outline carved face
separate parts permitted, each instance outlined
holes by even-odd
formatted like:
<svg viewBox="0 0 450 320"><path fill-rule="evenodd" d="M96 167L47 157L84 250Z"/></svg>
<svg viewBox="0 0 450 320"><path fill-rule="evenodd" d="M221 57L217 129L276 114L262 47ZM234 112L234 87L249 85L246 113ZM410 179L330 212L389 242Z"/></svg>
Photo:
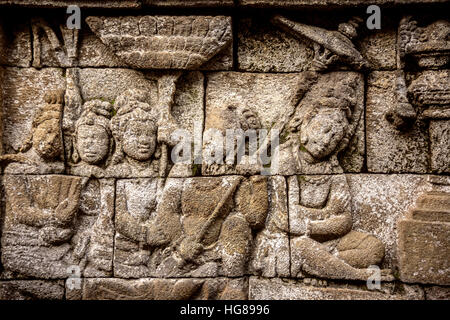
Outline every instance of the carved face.
<svg viewBox="0 0 450 320"><path fill-rule="evenodd" d="M60 123L58 119L52 119L41 122L35 129L34 128L32 141L33 147L40 156L45 159L51 160L59 156L62 152L62 140L60 128Z"/></svg>
<svg viewBox="0 0 450 320"><path fill-rule="evenodd" d="M338 109L322 109L311 119L301 125L301 143L308 153L309 153L315 158L319 160L328 156L334 152L343 138L347 129L348 122L344 112Z"/></svg>
<svg viewBox="0 0 450 320"><path fill-rule="evenodd" d="M126 126L125 132L123 134L123 149L124 153L134 160L143 161L149 160L152 156L155 150L156 144L156 135L152 127L146 122L141 121L137 120L130 120Z"/></svg>
<svg viewBox="0 0 450 320"><path fill-rule="evenodd" d="M79 153L81 160L89 164L97 164L104 160L107 155L109 150L109 146L110 138L105 128L99 125L82 125L78 128L77 135L77 149Z"/></svg>

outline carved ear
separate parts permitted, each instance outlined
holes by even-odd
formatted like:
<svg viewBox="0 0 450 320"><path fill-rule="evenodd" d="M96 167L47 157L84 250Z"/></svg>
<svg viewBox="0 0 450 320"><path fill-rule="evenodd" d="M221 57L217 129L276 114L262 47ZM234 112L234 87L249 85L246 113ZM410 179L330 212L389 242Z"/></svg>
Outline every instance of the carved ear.
<svg viewBox="0 0 450 320"><path fill-rule="evenodd" d="M80 157L78 152L76 148L74 147L73 146L72 159L73 163L75 163L75 164L79 162L80 161Z"/></svg>

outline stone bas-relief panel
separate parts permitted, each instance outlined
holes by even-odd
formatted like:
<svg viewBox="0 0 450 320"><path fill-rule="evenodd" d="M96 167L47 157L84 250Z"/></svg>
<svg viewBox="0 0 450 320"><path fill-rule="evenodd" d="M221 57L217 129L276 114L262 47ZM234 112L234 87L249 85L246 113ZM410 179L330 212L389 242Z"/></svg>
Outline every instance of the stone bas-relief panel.
<svg viewBox="0 0 450 320"><path fill-rule="evenodd" d="M62 104L62 100L60 96L56 97L50 97L46 94L50 91L64 90L66 86L64 76L64 70L53 68L46 68L41 70L30 68L15 68L5 67L3 80L3 137L4 153L16 153L27 144L27 136L31 133L33 125L33 120L44 120L46 116L39 117L39 113L54 113L49 110L45 112L45 109L53 109L46 104L55 105L57 103L48 103L53 100ZM36 129L39 130L37 125ZM56 106L52 107L56 109Z"/></svg>
<svg viewBox="0 0 450 320"><path fill-rule="evenodd" d="M81 288L77 290L66 289L66 298L69 300L246 300L248 291L248 279L244 278L233 278L235 279L223 278L187 279L164 279L144 278L135 280L131 279L105 278L98 278L94 279L84 279Z"/></svg>
<svg viewBox="0 0 450 320"><path fill-rule="evenodd" d="M227 70L233 67L233 46L229 32L230 20L226 17L209 17L199 16L187 17L155 16L125 17L121 18L92 16L87 18L81 30L71 30L67 28L65 19L33 17L29 22L33 27L31 34L32 42L28 33L28 46L32 45L33 55L32 66L37 67L125 67L152 69L184 69L184 64L176 65L177 61L189 59L186 66L191 69L212 70ZM218 37L222 34L219 43L215 41L216 32ZM121 34L119 29L123 26L125 34ZM173 29L174 24L177 28Z"/></svg>
<svg viewBox="0 0 450 320"><path fill-rule="evenodd" d="M448 179L444 178L433 178L430 182L434 185L431 190L420 195L416 202L416 206L401 220L398 223L398 240L399 262L400 280L412 283L424 283L448 285L450 282L450 270L449 261L447 258L450 252L447 243L450 232L450 221L449 217L450 207L450 194L448 186Z"/></svg>
<svg viewBox="0 0 450 320"><path fill-rule="evenodd" d="M112 261L114 228L113 224L114 204L114 180L90 180L80 177L56 175L24 176L5 175L3 179L6 201L5 219L1 242L2 246L2 264L5 270L21 276L32 277L43 279L63 279L72 274L88 277L102 277L112 275Z"/></svg>
<svg viewBox="0 0 450 320"><path fill-rule="evenodd" d="M409 175L317 175L313 176L294 176L287 179L289 194L289 226L291 253L291 277L316 276L329 279L365 279L369 277L363 273L374 273L366 268L377 264L381 270L381 277L388 281L393 280L397 273L398 265L397 224L406 211L414 207L415 200L423 193L433 189L433 185L424 177Z"/></svg>
<svg viewBox="0 0 450 320"><path fill-rule="evenodd" d="M204 155L207 159L202 168L204 175L237 174L255 174L268 164L259 162L252 164L249 159L257 154L249 145L245 146L245 155L237 165L229 164L228 154L222 151L223 159L217 156L217 150L222 150L228 143L227 130L244 131L255 130L258 152L265 146L265 139L258 130L265 129L269 137L273 129L279 130L279 153L276 159L273 153L270 165L270 173L289 175L299 173L311 174L349 172L359 172L363 167L365 151L364 140L364 121L362 121L364 93L362 75L352 72L338 72L321 75L315 71L296 74L214 73L209 75L206 94L206 110L204 144ZM217 140L213 134L213 139L206 139L207 130L218 131L225 138ZM210 161L212 153L216 154ZM323 129L318 128L324 123Z"/></svg>
<svg viewBox="0 0 450 320"><path fill-rule="evenodd" d="M171 140L171 133L177 129L183 129L201 144L201 132L203 125L203 75L199 72L191 72L183 75L179 73L169 74L148 71L144 73L127 69L89 69L72 69L68 70L66 98L69 102L65 109L64 122L64 132L66 152L70 173L85 176L128 178L136 177L193 176L195 172L191 164L172 164L168 147L173 147L177 141Z"/></svg>
<svg viewBox="0 0 450 320"><path fill-rule="evenodd" d="M240 71L261 72L298 72L310 70L314 62L314 43L303 36L295 36L278 28L272 23L268 23L270 16L243 18L239 20L238 31L238 67ZM393 70L396 66L396 23L395 18L384 15L383 20L383 30L368 30L359 25L358 34L354 41L356 46L367 61L370 68L377 70ZM314 25L320 25L329 31L337 29L340 23L346 20L327 13L320 20L317 16L306 15L299 17L295 14L295 20ZM344 64L335 64L331 67L338 69L346 69Z"/></svg>
<svg viewBox="0 0 450 320"><path fill-rule="evenodd" d="M429 142L427 136L427 127L425 122L420 120L414 123L412 127L406 132L400 132L390 125L385 116L392 106L396 105L396 100L395 85L397 76L395 72L381 72L377 71L369 75L368 80L368 86L366 112L367 156L367 164L369 172L383 172L387 173L404 172L410 172L425 173L428 171L429 157Z"/></svg>
<svg viewBox="0 0 450 320"><path fill-rule="evenodd" d="M64 297L64 282L60 280L58 281L29 280L13 280L11 281L0 281L0 300L62 300Z"/></svg>
<svg viewBox="0 0 450 320"><path fill-rule="evenodd" d="M204 177L181 179L169 178L163 190L158 179L117 180L115 225L116 229L114 267L114 276L124 278L157 277L214 277L218 276L237 277L248 274L252 270L272 276L289 274L289 256L288 239L286 235L277 234L277 223L287 226L286 206L285 185L277 178L254 176L247 178L237 176L208 178ZM265 228L265 223L269 223L269 228Z"/></svg>
<svg viewBox="0 0 450 320"><path fill-rule="evenodd" d="M392 10L384 17L382 30L367 31L362 17L341 16L326 20L330 13L290 12L283 16L252 8L238 14L229 9L227 17L214 6L228 6L227 1L140 1L146 7L164 7L164 15L148 15L140 10L123 12L83 9L82 30L68 30L63 17L51 17L50 11L40 18L30 11L13 24L10 18L0 20L0 76L2 197L0 221L0 299L260 299L447 299L449 280L449 125L448 20L431 17L416 20ZM208 15L183 16L171 7L208 7ZM244 153L241 163L228 147L228 132L245 135L232 138L232 150ZM376 277L378 270L382 288L370 291L366 280ZM44 5L59 6L62 2L45 1ZM71 286L79 276L80 287Z"/></svg>

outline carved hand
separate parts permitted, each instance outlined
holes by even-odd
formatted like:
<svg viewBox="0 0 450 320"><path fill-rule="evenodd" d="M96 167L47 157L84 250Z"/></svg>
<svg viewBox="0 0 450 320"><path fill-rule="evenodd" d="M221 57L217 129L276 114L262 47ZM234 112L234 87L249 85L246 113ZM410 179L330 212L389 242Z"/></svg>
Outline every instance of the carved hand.
<svg viewBox="0 0 450 320"><path fill-rule="evenodd" d="M194 238L190 237L187 237L183 239L178 247L178 252L182 258L186 261L194 261L197 256L202 252L204 248L202 244L198 243Z"/></svg>
<svg viewBox="0 0 450 320"><path fill-rule="evenodd" d="M39 237L45 242L49 244L54 245L60 244L68 241L71 237L73 233L74 232L70 229L66 229L53 226L48 226L41 228L39 231Z"/></svg>
<svg viewBox="0 0 450 320"><path fill-rule="evenodd" d="M54 217L57 223L64 225L68 225L72 220L75 216L78 210L80 194L81 194L81 190L83 183L80 183L80 181L73 181L70 188L69 192L68 197L61 202L55 210L55 214Z"/></svg>

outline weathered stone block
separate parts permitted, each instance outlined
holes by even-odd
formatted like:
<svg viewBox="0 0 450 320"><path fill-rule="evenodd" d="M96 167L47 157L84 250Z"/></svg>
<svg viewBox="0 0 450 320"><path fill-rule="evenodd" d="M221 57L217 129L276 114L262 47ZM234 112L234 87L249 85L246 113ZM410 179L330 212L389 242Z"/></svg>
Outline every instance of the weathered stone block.
<svg viewBox="0 0 450 320"><path fill-rule="evenodd" d="M112 219L114 212L114 180L89 180L85 178L56 175L50 176L4 176L3 182L6 195L6 207L4 228L2 236L2 263L5 270L20 275L45 279L66 278L71 275L89 277L99 277L112 275L112 262L114 229Z"/></svg>
<svg viewBox="0 0 450 320"><path fill-rule="evenodd" d="M47 92L53 90L65 90L65 84L64 74L62 69L46 68L39 70L31 68L12 68L6 67L4 71L3 92L4 96L3 107L3 123L4 127L3 136L4 153L16 153L27 141L27 135L31 133L31 129L34 116L39 108L45 101L44 97Z"/></svg>
<svg viewBox="0 0 450 320"><path fill-rule="evenodd" d="M29 22L22 18L17 19L13 21L5 16L1 16L0 19L0 65L4 65L22 67L29 67L31 63L32 57L31 38Z"/></svg>
<svg viewBox="0 0 450 320"><path fill-rule="evenodd" d="M91 29L107 47L129 66L140 69L178 69L197 70L225 49L229 50L232 41L231 18L223 16L148 16L136 17L132 16L124 17L99 17L91 16L85 19Z"/></svg>
<svg viewBox="0 0 450 320"><path fill-rule="evenodd" d="M234 0L144 0L143 3L144 6L159 7L228 7L234 5Z"/></svg>
<svg viewBox="0 0 450 320"><path fill-rule="evenodd" d="M248 280L244 278L229 279L225 278L183 279L154 279L146 278L134 280L130 280L114 278L83 279L83 285L77 297L73 292L68 299L73 300L216 300L242 300L247 299L248 293Z"/></svg>
<svg viewBox="0 0 450 320"><path fill-rule="evenodd" d="M86 176L93 175L99 177L151 177L162 176L183 177L196 175L196 168L193 164L193 158L187 163L170 163L171 152L164 150L159 140L161 127L173 124L171 128L182 130L190 148L193 141L201 147L203 122L203 76L200 72L180 73L172 75L159 72L142 72L126 69L105 69L89 68L87 69L72 69L67 72L68 90L66 94L71 103L66 106L64 124L66 152L72 173ZM141 156L132 150L138 147L131 145L137 141L136 137L156 139L146 154ZM100 135L95 136L96 150L91 150L92 144L82 145L93 126L104 132L104 138ZM94 157L90 160L84 157L87 153L95 153L99 158ZM170 140L171 131L165 139ZM134 102L138 103L139 108L134 107ZM162 117L169 117L162 123ZM163 161L164 153L167 158ZM178 141L174 141L172 147Z"/></svg>
<svg viewBox="0 0 450 320"><path fill-rule="evenodd" d="M273 142L272 159L269 165L271 174L319 173L342 172L339 157L346 171L358 172L362 169L364 158L364 137L361 119L363 108L363 85L361 76L357 73L339 72L322 75L312 72L293 74L260 74L231 72L209 74L206 92L206 110L203 161L202 171L204 175L235 174L259 174L268 163L256 162L249 162L259 154L252 151L250 143L245 145L245 157L237 164L236 153L232 160L223 149L232 137L227 137L227 130L233 130L236 135L241 131L245 134L253 130L259 151L263 151L265 146L271 147L270 139L260 135L263 129L269 138L278 129L280 149L277 159L274 152L276 142ZM335 136L340 141L326 142L326 156L332 155L330 161L319 161L319 165L309 165L303 157L308 151L300 140L300 126L313 126L315 111L336 113L334 119L326 120L329 116L317 117L316 121L328 121L330 127L341 132ZM324 158L324 154L316 156Z"/></svg>
<svg viewBox="0 0 450 320"><path fill-rule="evenodd" d="M428 147L429 149L427 126L426 122L422 120L415 121L411 128L406 131L402 131L398 130L387 121L385 117L389 110L397 105L396 94L396 76L394 72L374 72L369 75L368 81L366 115L367 162L368 171L382 173L408 172L415 173L427 173L429 166L429 160Z"/></svg>
<svg viewBox="0 0 450 320"><path fill-rule="evenodd" d="M243 71L270 72L299 72L309 70L314 67L315 53L314 42L304 36L296 36L282 30L272 23L270 15L256 18L244 18L239 20L238 31L238 68ZM353 40L356 48L368 62L368 68L376 70L392 70L396 68L396 25L394 25L392 17L383 17L383 30L367 30L362 27L358 29L360 35ZM295 19L312 27L319 26L327 30L337 29L342 20L330 15L322 19L305 15ZM345 63L336 63L331 66L335 69L346 69Z"/></svg>
<svg viewBox="0 0 450 320"><path fill-rule="evenodd" d="M31 280L14 280L12 281L0 281L0 300L62 300L64 297L64 281L53 281Z"/></svg>
<svg viewBox="0 0 450 320"><path fill-rule="evenodd" d="M401 280L407 282L449 285L450 281L450 251L448 247L448 243L450 234L450 224L449 220L450 210L450 193L441 191L432 191L422 195L418 200L417 207L405 219L398 222L398 240L399 268Z"/></svg>
<svg viewBox="0 0 450 320"><path fill-rule="evenodd" d="M75 3L80 7L99 8L139 8L141 3L137 0L110 0L102 1L82 0ZM55 8L58 7L66 7L73 4L73 1L63 0L0 0L0 5L11 5L33 7Z"/></svg>
<svg viewBox="0 0 450 320"><path fill-rule="evenodd" d="M36 18L31 21L33 28L33 66L38 67L105 67L103 68L120 67L125 68L129 67L129 62L133 63L133 59L129 57L121 58L115 52L117 46L109 46L102 41L102 37L97 35L88 27L84 27L80 30L70 30L66 28L64 20L53 20ZM233 67L233 45L231 42L227 45L198 68L204 70L227 70ZM140 45L142 50L153 50L153 40L144 41L144 39L134 41ZM176 50L182 49L174 46L168 49L171 53L166 54L176 54ZM174 35L174 39L181 39L183 35ZM145 66L148 68L159 68L157 64L153 66ZM196 42L185 36L188 45L190 41ZM139 19L139 17L128 17L131 19ZM198 17L188 17L193 20ZM92 20L97 17L91 17Z"/></svg>
<svg viewBox="0 0 450 320"><path fill-rule="evenodd" d="M261 7L270 7L293 8L309 8L307 7L319 8L342 7L367 6L367 2L364 0L344 0L346 1L338 0L239 0L240 4L244 6ZM371 2L371 4L382 5L398 5L403 4L426 3L444 3L446 0L375 0Z"/></svg>
<svg viewBox="0 0 450 320"><path fill-rule="evenodd" d="M426 300L449 300L450 298L450 287L430 286L432 287L425 287L424 290L425 290Z"/></svg>
<svg viewBox="0 0 450 320"><path fill-rule="evenodd" d="M114 268L114 276L123 278L158 277L207 277L226 276L237 277L248 274L247 266L251 255L251 249L254 244L254 234L263 228L271 206L277 205L268 200L268 177L255 176L248 179L237 176L224 177L208 178L204 177L183 179L169 178L163 191L157 179L120 180L117 182L115 223L116 229ZM284 244L279 241L277 247L287 253L287 240ZM287 272L287 266L280 261L278 267L283 272ZM258 240L258 244L268 247L263 238Z"/></svg>
<svg viewBox="0 0 450 320"><path fill-rule="evenodd" d="M418 286L401 285L401 289L392 284L382 284L381 290L369 291L366 286L358 285L345 285L333 284L327 287L317 287L305 284L300 281L281 279L267 279L250 277L249 282L249 300L266 300L270 299L281 300L424 300L424 295L423 290ZM320 280L312 279L312 282L319 283Z"/></svg>
<svg viewBox="0 0 450 320"><path fill-rule="evenodd" d="M303 277L308 274L330 279L350 278L366 280L373 271L364 269L372 265L379 265L382 270L382 278L386 275L385 280L391 279L398 263L396 257L397 248L396 235L396 221L407 209L412 207L418 194L431 188L424 178L404 175L355 175L311 176L310 175L288 177L289 203L289 227L291 250L291 276Z"/></svg>

